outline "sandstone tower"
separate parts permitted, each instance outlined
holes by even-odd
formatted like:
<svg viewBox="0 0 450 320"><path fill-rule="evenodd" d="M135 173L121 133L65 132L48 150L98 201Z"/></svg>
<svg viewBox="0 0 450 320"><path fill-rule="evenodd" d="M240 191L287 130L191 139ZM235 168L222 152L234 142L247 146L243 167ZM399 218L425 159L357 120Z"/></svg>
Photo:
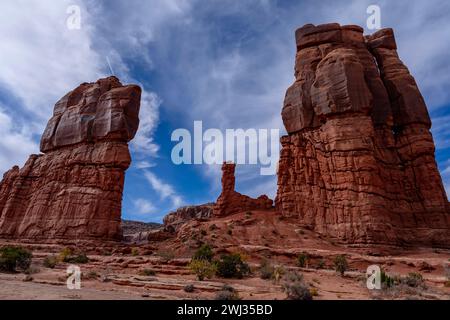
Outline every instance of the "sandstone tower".
<svg viewBox="0 0 450 320"><path fill-rule="evenodd" d="M282 138L282 147L279 166L276 206L283 215L297 218L305 225L323 234L332 236L348 243L380 243L406 245L432 245L450 247L450 208L434 156L435 147L430 131L431 123L425 103L413 77L398 56L396 43L392 29L383 29L370 36L363 37L363 29L357 26L341 26L337 24L315 25L306 25L296 31L297 52L295 66L295 82L286 92L282 116L288 135Z"/></svg>
<svg viewBox="0 0 450 320"><path fill-rule="evenodd" d="M141 89L136 85L123 86L116 77L110 77L93 83L84 83L66 95L56 103L53 116L49 121L41 140L41 155L31 155L23 168L15 167L6 173L0 184L0 238L37 239L91 239L116 240L121 238L121 206L125 172L131 161L128 143L135 135L138 128Z"/></svg>

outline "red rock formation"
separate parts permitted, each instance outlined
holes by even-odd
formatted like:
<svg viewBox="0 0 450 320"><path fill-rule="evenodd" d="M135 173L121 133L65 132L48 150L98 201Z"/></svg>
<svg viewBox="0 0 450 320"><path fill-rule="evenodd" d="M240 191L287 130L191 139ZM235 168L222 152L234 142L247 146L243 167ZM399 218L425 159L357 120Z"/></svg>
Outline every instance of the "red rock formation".
<svg viewBox="0 0 450 320"><path fill-rule="evenodd" d="M225 216L239 212L254 210L265 210L273 208L273 200L269 199L265 194L255 199L249 197L241 194L235 191L235 169L236 165L233 163L224 163L222 166L222 192L215 205L213 211L213 216Z"/></svg>
<svg viewBox="0 0 450 320"><path fill-rule="evenodd" d="M201 205L189 206L182 207L173 212L166 215L163 220L164 226L167 230L171 230L175 231L179 229L180 226L193 219L197 219L201 220L210 218L212 215L214 203L209 203Z"/></svg>
<svg viewBox="0 0 450 320"><path fill-rule="evenodd" d="M15 167L6 173L0 185L0 237L5 238L36 239L120 239L122 235L120 226L121 218L121 204L125 170L129 167L131 160L127 144L134 136L138 127L141 89L136 85L123 86L116 77L111 77L92 83L84 83L69 93L56 103L53 116L49 121L41 140L41 155L32 155L22 169Z"/></svg>
<svg viewBox="0 0 450 320"><path fill-rule="evenodd" d="M289 134L281 139L282 147L279 165L276 207L286 216L298 217L304 224L321 233L332 236L349 243L375 243L450 246L450 209L434 156L434 144L430 129L431 123L424 100L412 76L397 55L396 44L392 29L384 29L364 38L362 28L355 26L341 26L336 23L318 26L306 25L296 31L297 52L295 68L295 82L287 91L282 114L283 121Z"/></svg>

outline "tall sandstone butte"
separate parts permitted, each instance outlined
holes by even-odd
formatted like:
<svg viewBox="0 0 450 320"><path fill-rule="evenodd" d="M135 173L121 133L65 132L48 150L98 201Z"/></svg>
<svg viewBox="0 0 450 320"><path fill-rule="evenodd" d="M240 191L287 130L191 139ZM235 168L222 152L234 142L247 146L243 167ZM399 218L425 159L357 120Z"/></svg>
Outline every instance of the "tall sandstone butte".
<svg viewBox="0 0 450 320"><path fill-rule="evenodd" d="M320 233L334 237L349 243L380 243L402 245L432 245L450 247L450 208L434 156L435 146L430 132L431 122L424 100L413 78L406 67L398 57L396 43L392 29L384 29L364 38L361 27L330 24L316 26L309 24L296 31L297 53L295 67L295 83L287 90L282 116L288 135L281 138L282 147L279 165L276 207L285 216L297 217L304 224Z"/></svg>
<svg viewBox="0 0 450 320"><path fill-rule="evenodd" d="M121 206L125 172L131 162L128 143L135 135L138 128L141 90L137 85L123 86L116 77L109 77L93 83L84 83L66 95L56 103L53 116L49 121L41 139L41 155L31 155L23 168L15 167L5 173L3 180L0 184L0 237L22 239L91 239L114 240L121 239Z"/></svg>

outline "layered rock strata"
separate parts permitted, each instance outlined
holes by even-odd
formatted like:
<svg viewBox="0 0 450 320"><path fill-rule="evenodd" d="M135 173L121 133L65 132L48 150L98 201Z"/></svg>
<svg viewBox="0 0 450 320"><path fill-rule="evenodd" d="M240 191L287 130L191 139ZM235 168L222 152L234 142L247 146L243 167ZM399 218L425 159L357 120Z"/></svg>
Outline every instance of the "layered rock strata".
<svg viewBox="0 0 450 320"><path fill-rule="evenodd" d="M214 203L206 203L208 204L188 206L182 207L173 212L166 215L163 220L164 226L167 230L177 231L182 225L189 221L193 219L203 220L204 219L209 219L212 215L213 211Z"/></svg>
<svg viewBox="0 0 450 320"><path fill-rule="evenodd" d="M288 134L281 139L282 147L279 165L276 207L283 215L298 218L303 224L320 233L334 237L349 243L375 243L450 246L450 208L434 156L435 147L430 130L431 124L426 105L414 79L398 56L396 43L392 29L383 29L369 36L363 37L363 29L357 26L341 26L337 24L318 25L306 25L296 31L297 53L295 67L295 83L287 90L282 113L282 118Z"/></svg>
<svg viewBox="0 0 450 320"><path fill-rule="evenodd" d="M239 212L255 210L267 210L273 208L273 200L269 199L265 194L255 199L241 194L235 191L235 170L236 164L232 163L224 163L222 166L222 191L214 207L213 212L213 216L227 216Z"/></svg>
<svg viewBox="0 0 450 320"><path fill-rule="evenodd" d="M41 155L31 155L23 168L15 167L8 171L0 183L0 238L28 239L91 239L116 240L121 238L121 204L125 173L131 162L128 143L135 135L138 128L141 90L138 86L132 85L123 86L116 77L111 77L92 83L84 83L63 97L55 106L53 116L49 121L41 140Z"/></svg>

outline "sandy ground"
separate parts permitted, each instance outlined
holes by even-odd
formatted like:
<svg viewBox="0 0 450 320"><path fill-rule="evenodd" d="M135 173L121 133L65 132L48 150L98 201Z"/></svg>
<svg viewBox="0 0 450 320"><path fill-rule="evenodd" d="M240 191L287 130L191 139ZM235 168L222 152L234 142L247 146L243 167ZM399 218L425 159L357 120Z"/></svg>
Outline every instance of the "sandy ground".
<svg viewBox="0 0 450 320"><path fill-rule="evenodd" d="M449 265L450 251L436 248L402 248L379 246L344 246L302 228L294 223L277 218L269 212L255 212L250 214L242 214L207 222L193 221L181 229L175 238L143 244L68 243L62 244L21 244L33 252L32 273L28 276L22 273L12 274L0 273L0 299L103 299L213 299L224 284L232 285L242 299L287 299L279 281L261 279L259 275L259 265L264 258L287 271L292 270L303 274L306 285L318 294L313 299L435 299L450 300L450 288L445 285L448 280L445 267ZM210 243L216 253L239 252L246 258L252 269L252 275L243 279L222 279L217 277L198 282L188 267L191 255L201 243ZM79 265L82 275L81 290L69 290L66 285L66 263L58 263L54 269L46 268L43 264L44 258L50 255L57 255L68 246L87 253L90 263ZM419 288L399 287L386 290L368 290L366 286L366 270L368 266L376 264L392 276L405 276L411 272L419 272L424 279L424 285ZM342 278L333 268L333 258L339 254L344 254L349 264L348 270ZM305 268L296 267L296 258L300 252L307 252L310 258ZM156 274L149 276L142 276L142 270L153 270ZM185 292L184 287L190 283L194 286L194 292ZM4 240L0 245L18 245Z"/></svg>

